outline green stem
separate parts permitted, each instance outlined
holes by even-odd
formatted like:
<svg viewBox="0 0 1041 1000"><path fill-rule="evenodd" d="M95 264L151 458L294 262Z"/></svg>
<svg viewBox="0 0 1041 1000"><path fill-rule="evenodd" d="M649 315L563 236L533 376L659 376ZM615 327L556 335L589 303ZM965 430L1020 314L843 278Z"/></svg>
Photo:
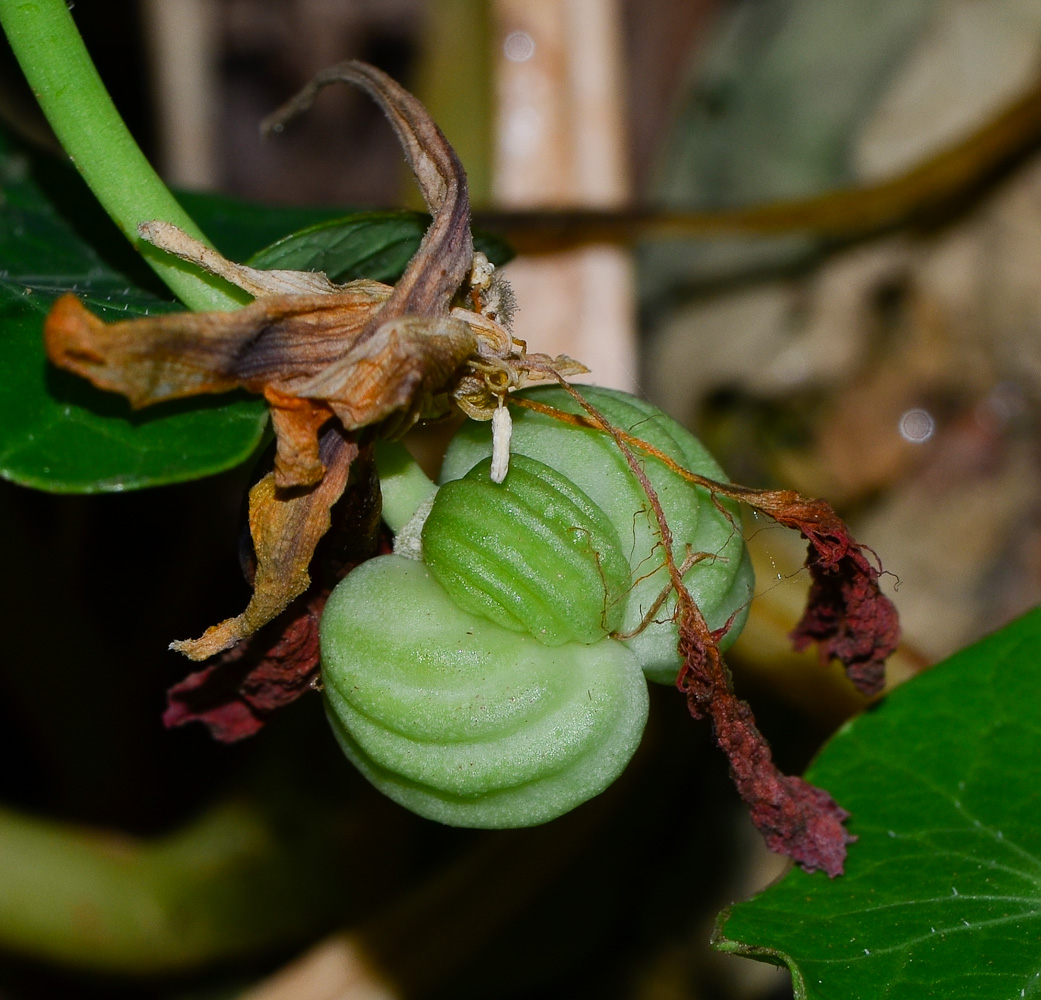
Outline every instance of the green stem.
<svg viewBox="0 0 1041 1000"><path fill-rule="evenodd" d="M234 309L248 300L235 288L150 246L137 236L137 225L157 218L174 224L198 239L206 239L144 157L111 100L81 39L64 0L0 0L0 22L26 77L59 141L101 205L167 286L187 307L198 310Z"/></svg>
<svg viewBox="0 0 1041 1000"><path fill-rule="evenodd" d="M434 495L438 487L426 475L407 450L400 442L379 440L376 444L375 460L382 494L382 517L393 533L397 534L410 519L422 503Z"/></svg>
<svg viewBox="0 0 1041 1000"><path fill-rule="evenodd" d="M29 816L0 808L0 947L6 951L68 966L127 975L150 975L191 969L301 941L328 924L329 918L351 912L352 889L336 859L366 847L339 835L332 813L317 815L319 830L309 831L305 823L281 820L256 802L236 801L216 807L187 826L164 837L149 840Z"/></svg>

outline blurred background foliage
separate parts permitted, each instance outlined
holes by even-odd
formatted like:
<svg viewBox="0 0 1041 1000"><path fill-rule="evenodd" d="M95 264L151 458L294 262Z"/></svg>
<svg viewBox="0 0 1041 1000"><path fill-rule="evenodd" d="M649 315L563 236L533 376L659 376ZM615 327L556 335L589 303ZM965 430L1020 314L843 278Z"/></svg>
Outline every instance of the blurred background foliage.
<svg viewBox="0 0 1041 1000"><path fill-rule="evenodd" d="M469 168L477 209L494 210L507 239L531 209L588 209L594 222L509 264L520 296L519 333L537 350L564 350L593 363L594 379L643 392L702 436L734 479L756 486L782 485L830 498L893 574L906 638L889 671L895 684L1041 600L1041 125L1041 2L1029 0L311 0L79 0L73 12L122 114L171 183L279 204L396 206L411 198L398 146L375 107L355 93L332 93L280 141L260 142L255 123L321 67L347 57L366 58L401 80L428 104ZM624 779L601 799L542 829L494 834L447 830L405 814L373 794L339 757L316 698L304 698L246 744L219 747L199 728L162 730L163 692L186 668L165 644L245 602L236 554L248 468L197 482L121 496L52 496L0 483L5 635L0 682L0 794L7 805L0 841L0 997L260 998L593 996L655 999L789 997L787 975L707 949L714 913L784 870L747 828L707 734L672 691L656 690L647 742ZM800 770L827 735L862 706L841 677L789 652L784 639L802 604L801 542L750 523L759 581L748 629L729 659L785 769ZM50 141L8 52L0 60L0 111L8 128L46 149ZM622 210L631 204L717 215L712 234L666 239ZM787 225L728 225L726 211L779 202L803 205ZM885 187L929 163L940 165L924 182ZM928 195L941 182L948 195L938 209ZM31 912L35 937L15 931Z"/></svg>

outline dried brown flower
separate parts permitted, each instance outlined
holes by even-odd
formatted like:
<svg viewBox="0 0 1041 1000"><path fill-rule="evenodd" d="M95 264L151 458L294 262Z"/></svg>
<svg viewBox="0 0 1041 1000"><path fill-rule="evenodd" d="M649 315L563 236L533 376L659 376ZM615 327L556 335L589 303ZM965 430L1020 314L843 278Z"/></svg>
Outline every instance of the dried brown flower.
<svg viewBox="0 0 1041 1000"><path fill-rule="evenodd" d="M488 261L473 252L465 172L446 139L418 101L381 71L360 62L346 62L324 72L268 121L271 129L307 108L324 85L345 81L364 88L381 106L397 134L433 219L418 250L395 287L364 280L335 285L322 273L254 269L228 261L167 222L143 223L140 234L154 245L228 281L256 297L254 303L234 312L183 313L105 324L70 294L57 300L45 324L45 340L50 360L105 389L123 394L137 407L193 395L241 388L265 396L277 438L274 468L250 492L249 521L258 563L253 596L244 612L208 629L201 638L174 642L171 647L199 661L231 648L280 613L309 586L308 567L316 545L329 526L329 510L343 492L361 431L398 436L420 419L440 416L456 408L477 419L490 419L506 392L553 371L570 375L586 369L569 358L531 357L498 320Z"/></svg>

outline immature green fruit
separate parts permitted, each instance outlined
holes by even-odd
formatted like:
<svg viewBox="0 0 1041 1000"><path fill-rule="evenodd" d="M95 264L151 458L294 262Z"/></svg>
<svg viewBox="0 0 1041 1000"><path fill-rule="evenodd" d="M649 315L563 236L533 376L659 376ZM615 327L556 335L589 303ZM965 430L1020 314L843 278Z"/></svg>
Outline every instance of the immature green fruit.
<svg viewBox="0 0 1041 1000"><path fill-rule="evenodd" d="M328 715L346 755L385 794L423 816L456 826L503 827L532 825L557 817L601 791L619 775L637 747L647 715L646 677L672 682L680 667L674 606L658 528L644 490L611 436L516 407L510 472L501 484L490 481L488 425L467 424L449 446L440 487L422 529L423 562L396 556L378 557L359 566L333 591L320 624L324 686ZM728 639L737 634L751 593L752 580L733 505L719 502L663 461L635 448L673 534L676 565L690 563L684 581L712 628L732 624ZM694 437L655 408L624 393L583 387L581 392L613 424L652 445L685 469L719 481L723 473ZM409 517L414 500L427 498L428 484L399 489L403 477L388 472L387 492L413 498L399 510L390 504L393 524L411 538L421 516ZM530 394L558 409L580 414L580 405L564 390L543 389Z"/></svg>
<svg viewBox="0 0 1041 1000"><path fill-rule="evenodd" d="M320 626L324 691L330 721L343 750L369 780L391 798L423 816L451 825L478 827L516 827L541 823L564 813L603 790L621 773L639 743L649 707L646 685L637 660L622 644L608 638L594 644L568 643L553 647L459 608L421 562L386 555L361 564L338 585L327 603Z"/></svg>
<svg viewBox="0 0 1041 1000"><path fill-rule="evenodd" d="M654 611L659 597L670 585L661 551L657 525L641 486L612 438L601 431L576 427L531 410L513 406L512 463L520 454L540 461L562 473L600 507L613 524L630 565L632 584L617 631L636 634L625 640L650 679L672 684L680 668L674 594ZM702 554L683 579L711 628L722 628L736 615L721 645L725 647L741 631L754 581L740 532L738 508L731 501L718 502L657 459L637 451L643 468L657 494L674 539L673 558L681 566L689 553ZM647 402L615 390L580 385L581 394L613 424L659 449L683 468L715 480L725 480L725 474L700 443L678 423ZM488 424L469 421L449 444L440 479L445 484L460 478L492 452ZM560 387L543 387L520 393L570 413L585 413L576 400ZM650 611L653 620L640 631L641 623Z"/></svg>
<svg viewBox="0 0 1041 1000"><path fill-rule="evenodd" d="M515 454L503 483L492 482L489 458L479 463L462 478L445 484L436 495L422 532L423 561L458 606L513 630L527 632L548 645L598 642L619 624L629 588L630 568L616 531L606 514L573 482L540 461Z"/></svg>

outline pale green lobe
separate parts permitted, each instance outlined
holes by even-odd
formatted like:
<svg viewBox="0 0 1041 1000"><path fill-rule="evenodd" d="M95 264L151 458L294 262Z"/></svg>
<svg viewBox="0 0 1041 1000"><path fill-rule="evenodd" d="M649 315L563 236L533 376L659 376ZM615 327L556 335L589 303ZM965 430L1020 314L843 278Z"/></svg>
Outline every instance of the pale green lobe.
<svg viewBox="0 0 1041 1000"><path fill-rule="evenodd" d="M360 565L332 592L321 623L323 680L328 713L343 751L373 784L394 800L421 815L451 825L498 828L534 825L559 816L602 791L622 772L640 741L648 710L647 687L635 657L621 644L607 638L591 645L571 643L553 647L464 611L451 599L423 564L396 556L382 556Z"/></svg>
<svg viewBox="0 0 1041 1000"><path fill-rule="evenodd" d="M515 407L511 452L540 460L568 478L605 512L616 530L631 569L633 582L619 628L622 633L635 630L669 581L661 554L657 526L646 498L620 450L608 435L595 429L578 428L532 410ZM736 611L734 623L720 645L724 648L735 639L745 620L754 580L741 535L738 507L730 501L718 506L705 490L693 486L657 459L643 455L640 462L657 494L674 538L673 556L680 565L689 551L708 554L688 571L683 580L712 628L721 628ZM580 391L610 422L661 450L685 469L722 482L726 476L701 443L679 424L651 404L616 390L580 385ZM680 667L677 626L672 619L676 601L671 597L642 632L625 641L652 680L672 684ZM443 484L460 478L491 453L491 435L485 424L469 421L451 441L440 473ZM575 398L559 387L544 387L520 393L570 413L583 413Z"/></svg>
<svg viewBox="0 0 1041 1000"><path fill-rule="evenodd" d="M527 632L548 645L598 642L618 625L629 585L630 571L614 526L598 505L568 479L541 462L517 454L503 483L492 482L489 459L480 462L461 479L444 484L437 494L423 530L423 561L458 605L511 629Z"/></svg>

